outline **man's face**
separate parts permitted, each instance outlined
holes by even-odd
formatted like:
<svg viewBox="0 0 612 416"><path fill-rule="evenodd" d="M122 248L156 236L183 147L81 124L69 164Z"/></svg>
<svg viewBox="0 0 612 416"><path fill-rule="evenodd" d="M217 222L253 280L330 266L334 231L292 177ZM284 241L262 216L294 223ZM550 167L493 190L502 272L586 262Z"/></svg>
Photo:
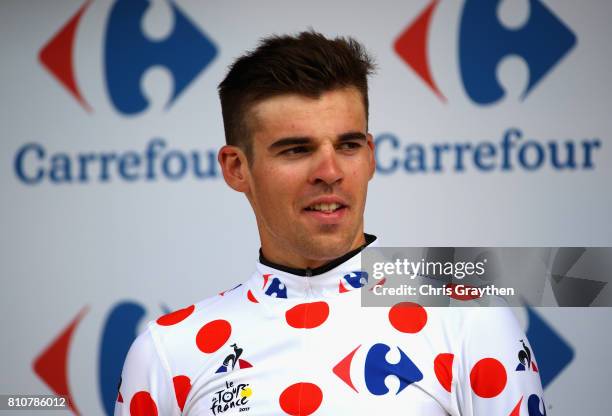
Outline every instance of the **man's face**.
<svg viewBox="0 0 612 416"><path fill-rule="evenodd" d="M270 98L258 103L251 108L253 157L246 175L248 186L245 191L256 215L264 255L271 261L298 267L316 267L363 244L363 217L368 183L375 170L372 136L367 133L365 110L359 90L351 87L325 92L317 99L291 94Z"/></svg>

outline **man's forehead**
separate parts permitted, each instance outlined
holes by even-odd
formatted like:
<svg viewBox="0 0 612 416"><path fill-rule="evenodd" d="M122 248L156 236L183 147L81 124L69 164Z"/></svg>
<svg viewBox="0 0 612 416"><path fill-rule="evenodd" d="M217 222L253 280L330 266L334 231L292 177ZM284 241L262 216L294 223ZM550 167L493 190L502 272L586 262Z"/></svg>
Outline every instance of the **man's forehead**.
<svg viewBox="0 0 612 416"><path fill-rule="evenodd" d="M265 99L253 105L249 113L249 124L252 132L267 135L308 135L321 130L331 134L334 129L339 135L345 130L350 131L361 130L365 132L366 120L364 103L360 92L355 87L349 87L324 92L317 97L313 97L297 94L283 94Z"/></svg>

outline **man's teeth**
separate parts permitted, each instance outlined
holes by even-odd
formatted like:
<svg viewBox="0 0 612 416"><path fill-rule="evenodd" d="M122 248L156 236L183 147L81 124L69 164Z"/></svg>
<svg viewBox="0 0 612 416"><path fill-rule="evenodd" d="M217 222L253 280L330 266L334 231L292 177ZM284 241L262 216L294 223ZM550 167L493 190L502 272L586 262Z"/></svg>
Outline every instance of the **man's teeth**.
<svg viewBox="0 0 612 416"><path fill-rule="evenodd" d="M317 204L313 205L308 208L309 210L318 211L328 212L332 212L340 208L341 206L340 204L334 203L329 204L321 203L322 204Z"/></svg>

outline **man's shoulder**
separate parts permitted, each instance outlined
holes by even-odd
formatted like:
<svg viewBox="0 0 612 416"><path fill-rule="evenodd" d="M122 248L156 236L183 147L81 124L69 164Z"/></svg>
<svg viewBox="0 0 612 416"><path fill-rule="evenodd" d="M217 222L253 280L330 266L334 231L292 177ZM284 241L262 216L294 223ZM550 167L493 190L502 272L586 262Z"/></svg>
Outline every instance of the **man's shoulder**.
<svg viewBox="0 0 612 416"><path fill-rule="evenodd" d="M149 322L145 331L140 334L134 342L130 350L130 355L142 362L159 362L161 366L166 367L168 374L194 374L207 368L216 358L216 352L224 346L232 334L232 327L230 322L235 322L237 316L244 315L244 305L249 303L247 297L248 291L243 283L233 288L202 300L189 306L178 309Z"/></svg>
<svg viewBox="0 0 612 416"><path fill-rule="evenodd" d="M203 325L215 319L224 319L227 315L232 315L239 304L244 303L247 297L246 289L244 284L239 284L234 287L204 299L191 305L178 309L159 317L149 323L149 329L157 335L166 336L178 336L182 333L198 329Z"/></svg>
<svg viewBox="0 0 612 416"><path fill-rule="evenodd" d="M458 344L465 342L473 342L475 338L479 339L511 334L513 335L522 333L518 318L520 311L501 303L484 306L465 306L431 307L426 308L428 317L427 323L434 330L438 330L450 337Z"/></svg>

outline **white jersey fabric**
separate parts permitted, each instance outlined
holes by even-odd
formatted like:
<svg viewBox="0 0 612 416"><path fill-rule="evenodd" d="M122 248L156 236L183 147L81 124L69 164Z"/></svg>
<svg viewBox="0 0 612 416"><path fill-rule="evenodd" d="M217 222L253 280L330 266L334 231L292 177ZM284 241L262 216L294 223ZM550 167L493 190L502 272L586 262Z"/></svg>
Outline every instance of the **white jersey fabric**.
<svg viewBox="0 0 612 416"><path fill-rule="evenodd" d="M233 289L157 319L134 341L124 364L115 415L321 415L478 415L529 416L546 415L537 363L530 347L511 310L506 308L425 308L413 303L401 303L389 308L360 307L360 291L367 281L358 254L320 275L304 277L258 263L255 272L247 282Z"/></svg>

